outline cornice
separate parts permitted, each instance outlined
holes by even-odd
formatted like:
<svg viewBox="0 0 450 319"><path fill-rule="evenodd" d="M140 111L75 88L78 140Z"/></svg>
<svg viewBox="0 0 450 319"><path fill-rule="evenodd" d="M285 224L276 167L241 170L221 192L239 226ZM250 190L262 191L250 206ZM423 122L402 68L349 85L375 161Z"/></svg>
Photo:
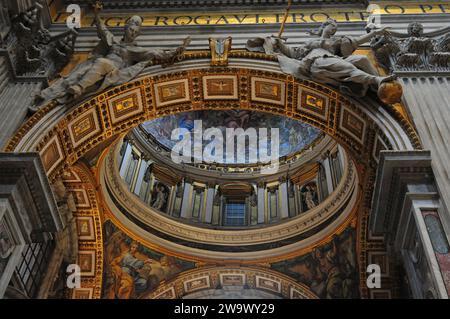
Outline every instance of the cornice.
<svg viewBox="0 0 450 319"><path fill-rule="evenodd" d="M144 9L183 9L208 8L210 9L228 7L267 7L277 7L284 8L288 5L288 0L155 0L149 1L127 0L109 0L104 2L104 10L120 10L129 9L133 10ZM368 0L342 0L338 1L328 0L292 0L293 6L312 6L335 5L353 5L368 6ZM89 0L78 0L77 2L82 5L87 6L92 2ZM63 0L63 3L67 5L74 1L69 0Z"/></svg>

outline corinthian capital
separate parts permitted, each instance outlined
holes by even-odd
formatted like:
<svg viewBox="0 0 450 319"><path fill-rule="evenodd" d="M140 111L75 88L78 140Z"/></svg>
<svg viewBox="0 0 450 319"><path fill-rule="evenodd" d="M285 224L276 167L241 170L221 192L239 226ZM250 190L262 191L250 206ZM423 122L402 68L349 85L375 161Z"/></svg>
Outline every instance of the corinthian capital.
<svg viewBox="0 0 450 319"><path fill-rule="evenodd" d="M427 33L424 30L423 25L417 22L413 22L408 26L407 33L401 33L391 32L388 34L378 36L373 39L371 43L371 47L379 63L393 73L399 73L432 72L437 73L450 71L450 27Z"/></svg>

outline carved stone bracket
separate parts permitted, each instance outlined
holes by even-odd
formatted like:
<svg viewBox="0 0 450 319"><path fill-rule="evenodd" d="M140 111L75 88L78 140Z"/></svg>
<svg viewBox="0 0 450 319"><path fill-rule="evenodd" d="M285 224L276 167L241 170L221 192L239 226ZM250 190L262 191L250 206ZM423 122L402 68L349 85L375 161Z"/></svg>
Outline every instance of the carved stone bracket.
<svg viewBox="0 0 450 319"><path fill-rule="evenodd" d="M450 27L445 28L425 34L423 25L417 22L413 22L408 27L407 34L395 33L379 36L373 39L371 43L372 48L378 61L392 73L415 72L431 72L435 73L450 72Z"/></svg>

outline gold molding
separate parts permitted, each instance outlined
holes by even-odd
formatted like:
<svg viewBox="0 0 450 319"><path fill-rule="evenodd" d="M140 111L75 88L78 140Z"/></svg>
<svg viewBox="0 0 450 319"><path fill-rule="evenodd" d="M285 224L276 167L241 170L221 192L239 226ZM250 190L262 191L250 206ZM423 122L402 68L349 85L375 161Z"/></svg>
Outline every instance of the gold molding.
<svg viewBox="0 0 450 319"><path fill-rule="evenodd" d="M84 199L89 202L82 205L76 205L77 209L74 213L74 217L78 219L88 220L92 220L92 225L88 228L94 233L90 233L89 236L79 236L78 242L79 256L84 254L92 264L88 265L90 269L83 271L83 265L80 265L82 269L81 276L81 289L73 289L71 297L76 299L80 298L97 299L101 298L103 274L103 221L100 212L101 208L98 196L97 188L95 185L95 180L88 168L82 164L77 164L70 168L72 173L74 171L79 180L71 180L71 174L68 179L62 179L65 185L69 191L78 190L83 190L88 197Z"/></svg>
<svg viewBox="0 0 450 319"><path fill-rule="evenodd" d="M318 298L306 285L302 284L283 274L273 270L256 266L234 266L208 266L186 271L178 275L175 279L163 284L147 295L145 299L171 299L180 298L191 293L209 289L215 289L218 285L222 286L227 285L224 277L229 275L242 277L242 285L246 284L250 288L268 291L287 299L316 299ZM190 291L188 283L202 279L206 279L202 282ZM262 279L274 283L276 287L261 285L260 280Z"/></svg>

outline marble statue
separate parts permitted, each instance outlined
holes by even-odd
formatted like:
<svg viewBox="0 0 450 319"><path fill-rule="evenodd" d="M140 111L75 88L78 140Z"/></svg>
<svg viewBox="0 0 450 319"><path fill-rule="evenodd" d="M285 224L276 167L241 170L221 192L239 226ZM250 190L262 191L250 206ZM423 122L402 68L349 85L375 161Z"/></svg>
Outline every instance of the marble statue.
<svg viewBox="0 0 450 319"><path fill-rule="evenodd" d="M375 30L365 35L359 37L343 36L334 36L338 29L337 21L329 19L315 32L310 33L319 37L294 48L287 45L278 37L257 38L251 39L247 42L247 50L259 52L277 56L282 71L300 79L306 79L338 87L345 94L358 97L362 97L366 95L369 89L379 90L383 83L395 81L396 76L380 76L367 57L360 55L352 55L359 46L369 41L377 35L388 33L386 28Z"/></svg>
<svg viewBox="0 0 450 319"><path fill-rule="evenodd" d="M162 185L158 185L156 188L156 198L152 206L154 208L161 211L164 206L166 202L166 193L164 188Z"/></svg>
<svg viewBox="0 0 450 319"><path fill-rule="evenodd" d="M315 192L312 187L308 185L307 187L306 185L306 191L304 194L304 199L308 210L312 209L317 206L317 203L315 201Z"/></svg>
<svg viewBox="0 0 450 319"><path fill-rule="evenodd" d="M101 20L99 14L100 6L96 6L95 11L95 23L100 41L91 54L90 58L86 61L80 64L66 77L61 78L42 91L36 96L35 105L30 109L35 112L42 103L52 100L56 100L61 104L69 102L84 94L102 90L108 87L124 83L129 81L136 77L145 67L158 64L169 65L178 60L180 60L186 47L190 41L190 37L186 38L181 46L175 49L166 50L164 49L150 49L138 46L135 41L140 32L142 23L142 18L138 16L134 16L129 19L124 29L124 34L121 41L117 41Z"/></svg>

